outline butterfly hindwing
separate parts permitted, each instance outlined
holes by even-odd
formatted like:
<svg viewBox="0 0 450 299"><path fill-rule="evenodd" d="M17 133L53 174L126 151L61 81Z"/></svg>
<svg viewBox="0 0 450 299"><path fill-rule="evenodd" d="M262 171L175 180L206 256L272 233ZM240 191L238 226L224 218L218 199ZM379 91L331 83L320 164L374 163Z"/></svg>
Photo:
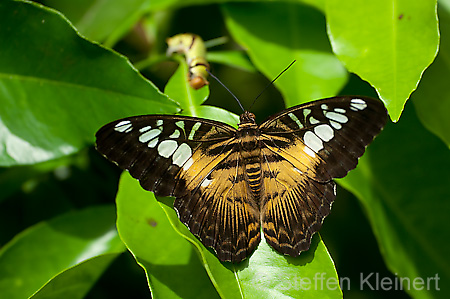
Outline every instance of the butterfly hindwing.
<svg viewBox="0 0 450 299"><path fill-rule="evenodd" d="M240 152L237 150L232 152L229 156L216 165L201 184L195 188L187 186L186 190L192 190L184 196L175 199L174 207L177 211L181 221L190 228L190 231L199 237L204 245L213 248L222 261L238 262L249 256L260 242L260 229L259 208L256 204L256 200L252 194L245 176L245 168L241 166ZM240 145L236 144L236 149Z"/></svg>
<svg viewBox="0 0 450 299"><path fill-rule="evenodd" d="M280 156L276 158L267 158L277 154L267 148L262 150L263 160L266 161L271 160L271 163L262 163L262 171L264 174L264 179L262 185L261 211L263 228L266 240L273 248L282 253L297 257L301 252L309 249L312 235L321 228L323 220L329 213L335 197L335 184L332 180L326 183L321 183L310 179L298 170L292 163Z"/></svg>

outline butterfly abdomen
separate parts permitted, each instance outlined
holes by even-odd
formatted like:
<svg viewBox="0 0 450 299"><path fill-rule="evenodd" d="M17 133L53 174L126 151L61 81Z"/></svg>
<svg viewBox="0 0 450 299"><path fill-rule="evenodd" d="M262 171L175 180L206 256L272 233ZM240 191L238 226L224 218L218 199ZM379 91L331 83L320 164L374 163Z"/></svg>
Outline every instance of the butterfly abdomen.
<svg viewBox="0 0 450 299"><path fill-rule="evenodd" d="M260 193L261 187L261 167L259 159L258 160L258 161L253 163L249 161L246 165L246 172L248 180L249 185L252 192L255 197L258 198Z"/></svg>
<svg viewBox="0 0 450 299"><path fill-rule="evenodd" d="M239 139L239 143L241 148L242 161L245 166L246 179L253 194L255 198L259 198L261 189L261 164L260 143L259 139L260 133L255 123L252 121L248 123L241 123L239 127L237 135Z"/></svg>

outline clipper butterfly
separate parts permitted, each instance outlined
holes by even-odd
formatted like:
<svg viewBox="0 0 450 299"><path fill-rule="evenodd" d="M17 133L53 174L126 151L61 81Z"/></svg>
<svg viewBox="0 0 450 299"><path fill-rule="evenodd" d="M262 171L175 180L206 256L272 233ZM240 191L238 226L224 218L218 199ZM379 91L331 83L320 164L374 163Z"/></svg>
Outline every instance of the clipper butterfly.
<svg viewBox="0 0 450 299"><path fill-rule="evenodd" d="M336 194L336 189L333 178L341 178L356 166L366 147L382 129L387 119L387 111L380 101L366 97L343 96L319 100L290 108L272 116L258 125L252 112L245 112L241 115L238 129L224 123L200 118L171 115L148 115L124 118L105 125L96 134L96 147L99 152L138 179L142 187L160 196L175 196L174 206L179 218L205 246L213 248L221 261L239 262L248 257L257 247L263 234L269 244L280 253L295 256L309 249L313 234L321 228L323 220L329 213Z"/></svg>

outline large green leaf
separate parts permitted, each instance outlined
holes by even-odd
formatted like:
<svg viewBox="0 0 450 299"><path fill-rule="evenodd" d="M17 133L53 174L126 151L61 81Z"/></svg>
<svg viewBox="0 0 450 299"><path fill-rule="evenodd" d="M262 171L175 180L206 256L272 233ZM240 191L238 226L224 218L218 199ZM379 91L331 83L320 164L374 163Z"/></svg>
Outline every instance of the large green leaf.
<svg viewBox="0 0 450 299"><path fill-rule="evenodd" d="M81 34L92 40L99 41L109 46L113 45L137 23L144 15L150 11L160 11L164 10L169 11L174 8L193 5L206 5L214 3L227 2L231 0L130 0L126 1L120 0L79 0L75 1L71 0L43 0L44 4L60 11L68 17ZM304 2L324 10L325 0L302 0Z"/></svg>
<svg viewBox="0 0 450 299"><path fill-rule="evenodd" d="M6 298L27 298L37 291L46 284L44 293L48 295L62 293L69 294L75 298L80 298L87 293L115 256L124 250L124 246L118 237L114 224L115 218L115 213L113 205L103 207L93 207L81 211L68 213L46 222L42 222L24 231L2 248L0 252L0 294ZM104 254L113 254L95 261L90 262L80 267L70 269L70 275L63 271L91 258L103 255ZM68 285L72 285L73 289L67 289Z"/></svg>
<svg viewBox="0 0 450 299"><path fill-rule="evenodd" d="M86 293L90 290L99 277L108 267L120 253L108 253L95 256L76 265L62 272L54 277L30 298L37 299L43 298L48 299L56 299L63 298L80 299L85 298Z"/></svg>
<svg viewBox="0 0 450 299"><path fill-rule="evenodd" d="M369 148L356 169L340 182L360 199L366 211L384 258L389 269L399 277L407 277L412 285L408 288L407 281L402 285L413 298L446 298L450 296L450 288L447 283L450 279L450 261L447 256L450 251L450 226L448 222L448 211L450 211L450 192L448 186L450 179L450 157L448 148L437 138L424 128L418 120L411 104L406 106L401 122L395 124L390 123ZM419 285L422 278L425 283L423 290L415 289L412 282L416 279ZM374 276L369 282L374 285ZM433 279L437 275L440 280ZM429 277L429 282L427 291L427 281Z"/></svg>
<svg viewBox="0 0 450 299"><path fill-rule="evenodd" d="M256 251L249 259L238 265L220 262L215 255L198 241L178 219L172 207L172 199L168 198L159 199L165 204L158 203L152 194L144 190L127 174L122 177L117 199L118 207L118 227L120 236L146 272L153 297L186 298L201 298L214 295L213 285L222 298L256 298L265 297L269 294L275 297L291 296L295 298L302 294L308 298L324 297L331 298L338 298L342 296L337 283L337 277L332 261L318 234L313 240L311 250L296 258L285 257L277 253L263 240ZM327 289L324 285L328 282L331 287Z"/></svg>
<svg viewBox="0 0 450 299"><path fill-rule="evenodd" d="M338 281L333 262L326 248L318 235L314 237L310 250L304 253L297 258L286 257L274 251L263 238L257 249L250 258L237 265L228 263L220 263L213 253L204 247L198 239L194 237L184 225L180 223L175 212L166 200L164 208L172 224L179 234L191 242L199 252L203 263L220 294L227 298L246 298L260 298L269 295L275 298L286 297L290 296L295 298L301 295L308 298L324 297L331 298L338 298L342 296L339 286L335 283L333 287L328 288L317 286L320 282L318 275L322 275L325 282L331 285ZM239 288L239 293L235 292Z"/></svg>
<svg viewBox="0 0 450 299"><path fill-rule="evenodd" d="M65 14L79 31L83 35L92 40L103 42L110 46L116 43L118 39L128 32L135 24L148 10L151 2L147 0L129 0L125 1L119 0L94 0L75 1L69 0L46 0L45 4L58 10Z"/></svg>
<svg viewBox="0 0 450 299"><path fill-rule="evenodd" d="M121 178L117 200L117 225L120 236L137 261L145 270L153 298L215 298L217 294L200 263L192 246L183 238L173 230L164 211L156 200L153 194L142 189L137 181L132 178L127 172Z"/></svg>
<svg viewBox="0 0 450 299"><path fill-rule="evenodd" d="M450 119L448 114L450 110L450 91L449 87L450 69L450 1L445 2L441 1L439 8L439 13L441 37L440 51L435 61L426 71L417 91L412 95L413 103L415 104L419 118L427 128L438 136L450 147Z"/></svg>
<svg viewBox="0 0 450 299"><path fill-rule="evenodd" d="M320 12L309 6L292 2L279 2L277 3L235 3L222 5L227 26L234 39L246 49L255 66L265 74L269 79L273 79L290 63L296 58L297 61L290 70L276 81L275 85L280 89L287 106L291 106L317 99L335 95L343 86L347 79L347 73L342 65L331 52L325 29L325 18Z"/></svg>
<svg viewBox="0 0 450 299"><path fill-rule="evenodd" d="M3 0L0 4L0 40L7 41L0 44L0 138L0 165L29 164L56 158L73 153L94 141L94 134L99 127L108 122L121 117L146 113L159 113L176 112L178 108L138 73L124 57L87 41L79 36L64 18L58 13L35 4Z"/></svg>
<svg viewBox="0 0 450 299"><path fill-rule="evenodd" d="M364 80L368 81L376 90L388 109L391 117L395 122L399 119L406 101L417 86L424 70L431 64L437 54L439 41L438 22L436 12L436 1L383 0L377 1L368 1L350 0L346 1L334 0L327 0L326 5L326 13L330 38L334 51L350 72L354 72Z"/></svg>

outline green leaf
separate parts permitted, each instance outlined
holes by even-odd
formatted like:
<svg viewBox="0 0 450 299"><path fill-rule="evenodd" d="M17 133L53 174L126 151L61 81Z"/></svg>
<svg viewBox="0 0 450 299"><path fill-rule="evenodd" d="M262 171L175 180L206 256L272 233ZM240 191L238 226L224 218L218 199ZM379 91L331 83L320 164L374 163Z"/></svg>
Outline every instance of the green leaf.
<svg viewBox="0 0 450 299"><path fill-rule="evenodd" d="M326 2L328 0L299 0L297 1L302 2L306 4L310 5L314 7L322 12L325 12L325 8Z"/></svg>
<svg viewBox="0 0 450 299"><path fill-rule="evenodd" d="M113 206L95 207L62 215L49 221L42 222L24 231L2 248L0 252L0 293L6 298L25 298L30 296L48 282L48 289L43 292L47 294L73 291L74 297L83 297L112 260L112 256L70 270L70 274L63 274L65 270L91 258L104 254L119 253L123 251L124 247L117 234L114 224L115 215ZM75 287L71 291L60 282L64 281ZM47 282L52 279L58 279L54 281ZM58 274L64 276L59 278Z"/></svg>
<svg viewBox="0 0 450 299"><path fill-rule="evenodd" d="M199 262L195 252L190 244L173 230L164 211L156 200L153 194L142 189L137 181L132 178L128 173L124 173L121 178L117 199L117 225L120 236L137 261L145 270L153 298L210 298L218 296L204 270Z"/></svg>
<svg viewBox="0 0 450 299"><path fill-rule="evenodd" d="M125 34L129 31L144 14L148 12L150 5L149 0L129 0L125 1L119 0L110 0L106 1L100 0L84 0L81 4L80 1L64 0L46 0L45 4L62 12L67 16L82 35L92 40L103 42L105 45L112 46Z"/></svg>
<svg viewBox="0 0 450 299"><path fill-rule="evenodd" d="M302 253L299 257L295 258L284 256L273 250L263 238L257 249L250 257L239 264L221 263L210 249L205 248L197 238L191 234L187 228L179 221L175 212L172 208L171 201L166 199L161 199L165 204L164 208L175 230L182 236L191 242L200 253L202 262L221 297L232 298L260 298L269 295L274 298L289 296L296 298L301 295L307 298L325 297L334 298L342 297L339 286L335 283L333 288L333 283L338 281L333 262L325 246L318 235L313 238L311 249L307 252ZM323 276L324 283L329 282L330 288L319 286L320 281L318 276Z"/></svg>
<svg viewBox="0 0 450 299"><path fill-rule="evenodd" d="M441 38L440 51L435 61L425 72L418 89L412 96L419 118L425 126L432 132L438 136L450 147L450 119L448 116L450 109L450 90L448 84L450 76L450 1L446 1L449 2L448 6L439 5L439 18L441 33Z"/></svg>
<svg viewBox="0 0 450 299"><path fill-rule="evenodd" d="M450 208L448 182L450 182L450 157L448 148L437 138L424 128L418 120L411 104L406 106L401 122L394 124L390 123L369 148L361 159L357 168L339 182L359 198L365 209L384 258L389 269L399 277L408 277L412 283L418 276L425 281L424 290L418 290L412 286L402 285L413 298L446 298L450 296L450 288L446 282L450 280L450 263L448 257L450 250L450 227L448 223L448 212ZM430 280L430 291L425 290L428 277L433 278L437 274L439 278L436 286L436 280Z"/></svg>
<svg viewBox="0 0 450 299"><path fill-rule="evenodd" d="M239 116L233 113L221 108L212 106L202 105L197 108L197 112L199 117L206 118L213 120L224 122L228 124L237 128L237 125L239 121Z"/></svg>
<svg viewBox="0 0 450 299"><path fill-rule="evenodd" d="M222 5L227 26L234 39L246 49L254 65L270 79L274 78L296 58L297 62L287 72L274 83L280 89L287 106L291 106L317 99L335 95L347 81L347 73L342 65L331 52L325 29L325 18L321 13L309 6L291 2L283 2L281 3L243 3Z"/></svg>
<svg viewBox="0 0 450 299"><path fill-rule="evenodd" d="M247 56L243 51L236 51L212 51L207 53L207 61L212 62L224 64L233 67L250 72L255 72L257 71Z"/></svg>
<svg viewBox="0 0 450 299"><path fill-rule="evenodd" d="M96 256L80 263L62 272L56 276L42 288L29 298L37 299L42 298L49 299L53 298L57 299L62 298L70 298L74 299L78 298L83 299L98 278L108 267L120 253L110 253Z"/></svg>
<svg viewBox="0 0 450 299"><path fill-rule="evenodd" d="M220 262L214 254L200 243L178 219L172 207L173 198L160 198L162 205L154 199L153 194L143 190L128 174L122 177L117 199L118 209L118 227L121 238L147 273L153 297L174 297L179 296L185 298L192 296L200 298L214 295L210 287L214 286L222 298L249 298L266 297L268 293L275 297L284 296L298 297L300 293L311 298L322 296L339 299L342 295L338 286L333 290L315 285L320 283L320 276L331 285L337 278L333 263L319 236L315 236L310 251L304 253L298 258L286 257L277 253L263 240L256 251L249 259L238 265ZM189 274L182 274L189 270Z"/></svg>
<svg viewBox="0 0 450 299"><path fill-rule="evenodd" d="M184 6L203 5L218 3L239 2L243 2L242 0L151 0L150 3L150 9L153 11L163 10L165 9L176 8ZM327 0L289 0L295 2L302 2L309 5L316 7L318 9L324 10L325 2ZM269 2L274 0L246 0L245 2L262 2L266 1Z"/></svg>
<svg viewBox="0 0 450 299"><path fill-rule="evenodd" d="M178 110L176 104L170 101L138 73L124 57L91 43L80 37L59 13L35 4L12 1L1 1L0 6L0 40L9 40L0 46L0 102L0 165L5 166L34 163L53 159L74 153L93 142L95 132L103 125L115 119L138 114L153 113L172 113Z"/></svg>
<svg viewBox="0 0 450 299"><path fill-rule="evenodd" d="M103 42L108 46L112 46L125 34L146 14L150 11L157 11L168 10L184 6L199 5L203 5L227 2L231 0L154 0L150 1L146 0L130 0L126 1L118 0L110 0L106 1L102 0L84 0L80 1L64 0L45 0L44 4L60 11L67 16L82 35L92 40ZM303 0L301 1L323 11L325 6L325 0ZM235 0L234 1L239 2L242 0Z"/></svg>
<svg viewBox="0 0 450 299"><path fill-rule="evenodd" d="M189 69L185 61L182 57L177 55L176 58L179 63L179 66L173 76L169 80L165 88L164 93L173 100L179 104L182 109L184 115L197 117L198 113L196 109L208 98L209 94L209 88L207 85L197 90L191 87L188 80Z"/></svg>
<svg viewBox="0 0 450 299"><path fill-rule="evenodd" d="M432 62L437 54L439 41L438 21L436 11L436 1L383 0L379 1L368 1L351 0L347 1L329 0L326 4L326 12L329 36L335 53L348 69L370 83L377 91L379 96L387 106L392 120L396 121L400 118L404 105L412 92L416 89L423 72Z"/></svg>
<svg viewBox="0 0 450 299"><path fill-rule="evenodd" d="M342 293L339 286L339 281L331 258L326 247L317 234L312 240L311 249L307 252L302 253L299 258L294 258L283 256L275 252L263 239L257 250L250 259L248 266L239 268L236 274L242 287L245 298L342 298Z"/></svg>

